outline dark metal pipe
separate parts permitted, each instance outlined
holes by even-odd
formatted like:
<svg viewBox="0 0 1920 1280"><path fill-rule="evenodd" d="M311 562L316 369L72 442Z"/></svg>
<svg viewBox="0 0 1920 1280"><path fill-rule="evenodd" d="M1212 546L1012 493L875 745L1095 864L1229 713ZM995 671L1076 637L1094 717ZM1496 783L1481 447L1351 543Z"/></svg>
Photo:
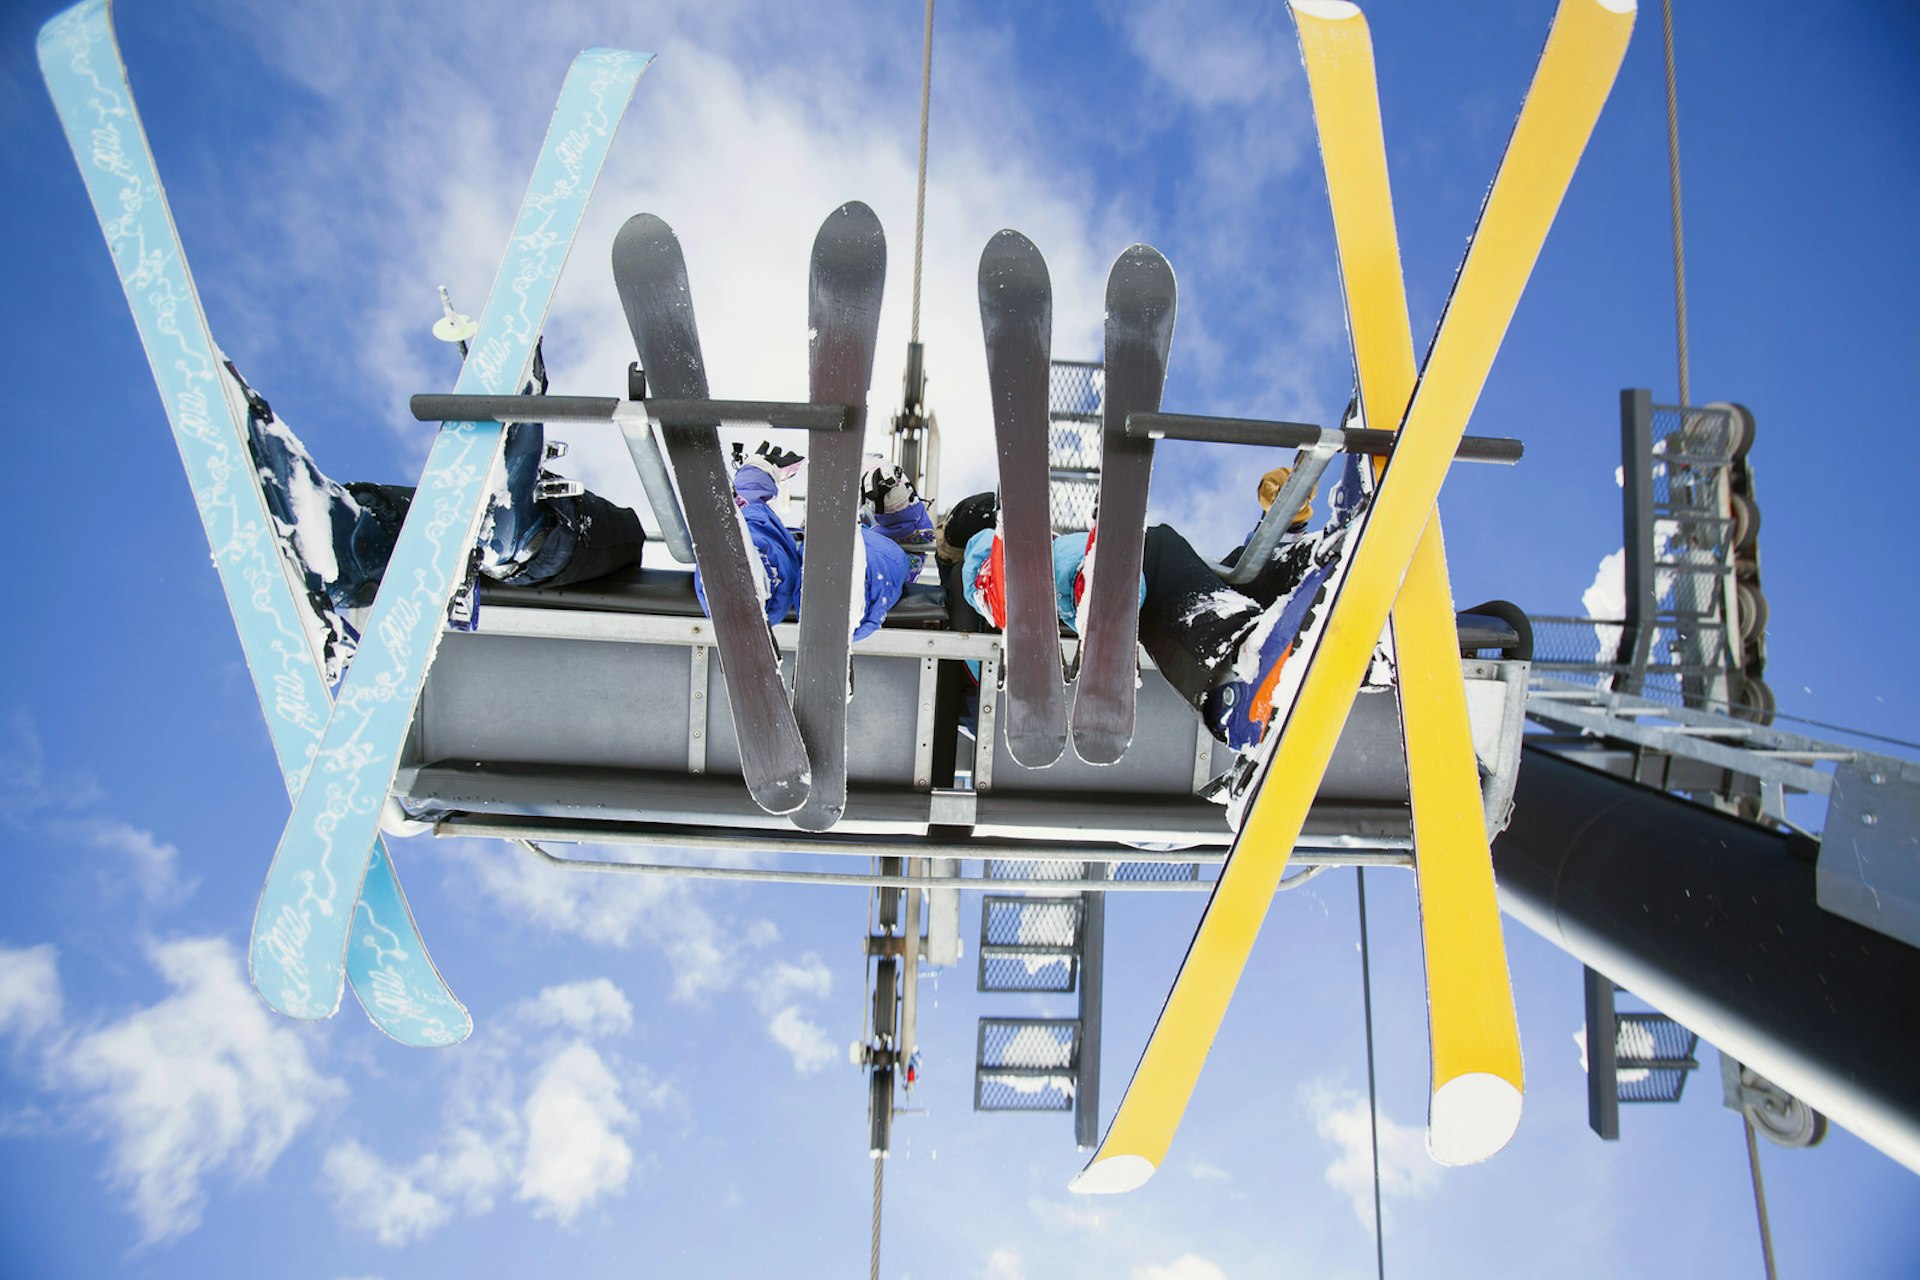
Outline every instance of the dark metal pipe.
<svg viewBox="0 0 1920 1280"><path fill-rule="evenodd" d="M1528 747L1520 771L1512 824L1493 844L1502 908L1552 943L1646 1000L1902 1163L1920 1169L1920 951L1819 909L1816 901L1812 841L1764 829Z"/></svg>
<svg viewBox="0 0 1920 1280"><path fill-rule="evenodd" d="M777 427L837 431L855 429L857 416L845 405L798 402L651 399L639 403L604 397L548 396L539 397L420 394L409 399L410 412L420 421L534 421L578 423L611 421L626 407L666 426L706 426L724 422L763 423Z"/></svg>
<svg viewBox="0 0 1920 1280"><path fill-rule="evenodd" d="M1397 441L1397 432L1362 428L1331 430L1312 424L1277 421L1135 411L1123 425L1124 434L1133 439L1175 439L1204 442L1302 448L1325 443L1346 452L1376 456L1390 456ZM1454 453L1457 461L1512 465L1524 455L1524 443L1513 438L1465 436Z"/></svg>

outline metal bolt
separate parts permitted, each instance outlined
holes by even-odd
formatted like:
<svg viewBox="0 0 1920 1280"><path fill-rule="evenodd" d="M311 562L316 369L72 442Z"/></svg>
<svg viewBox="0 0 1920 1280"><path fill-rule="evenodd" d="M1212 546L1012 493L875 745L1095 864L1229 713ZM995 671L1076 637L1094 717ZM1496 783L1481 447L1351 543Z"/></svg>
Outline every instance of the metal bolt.
<svg viewBox="0 0 1920 1280"><path fill-rule="evenodd" d="M1863 813L1861 817L1862 825L1869 826L1877 825L1877 815L1873 813Z"/></svg>
<svg viewBox="0 0 1920 1280"><path fill-rule="evenodd" d="M695 691L693 697L695 701L701 701L704 697L704 691Z"/></svg>
<svg viewBox="0 0 1920 1280"><path fill-rule="evenodd" d="M1880 785L1885 783L1886 779L1884 774L1879 772L1873 772L1868 775L1868 780L1875 785Z"/></svg>

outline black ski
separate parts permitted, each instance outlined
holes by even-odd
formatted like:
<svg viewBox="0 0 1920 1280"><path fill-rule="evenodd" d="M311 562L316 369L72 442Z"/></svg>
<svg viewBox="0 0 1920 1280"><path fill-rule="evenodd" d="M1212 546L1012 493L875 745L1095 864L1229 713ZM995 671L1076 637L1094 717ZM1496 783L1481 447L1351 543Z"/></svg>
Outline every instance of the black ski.
<svg viewBox="0 0 1920 1280"><path fill-rule="evenodd" d="M830 214L815 238L809 281L810 401L854 406L854 421L844 430L814 430L809 433L809 471L794 708L813 774L807 801L791 818L802 830L826 830L837 824L845 808L851 612L859 585L854 581L860 470L863 452L866 402L872 376L886 263L885 236L877 218L866 204L851 201Z"/></svg>
<svg viewBox="0 0 1920 1280"><path fill-rule="evenodd" d="M1176 284L1168 262L1152 247L1136 244L1122 253L1110 272L1106 300L1103 451L1089 598L1084 604L1078 682L1072 717L1074 745L1081 758L1093 764L1113 764L1127 752L1133 732L1137 670L1139 587L1153 446L1152 440L1128 438L1123 429L1129 413L1159 410L1176 308Z"/></svg>
<svg viewBox="0 0 1920 1280"><path fill-rule="evenodd" d="M988 242L980 261L978 287L998 454L1006 577L1007 711L1005 719L1007 745L1015 760L1032 769L1051 765L1065 752L1067 716L1051 551L1048 418L1051 321L1050 279L1044 259L1032 242L1015 230L1001 230Z"/></svg>
<svg viewBox="0 0 1920 1280"><path fill-rule="evenodd" d="M778 653L757 591L716 424L708 426L661 426L663 441L679 485L697 564L702 574L746 783L756 803L772 814L790 813L805 803L810 783L809 761L780 674ZM617 234L611 254L616 287L654 396L664 399L710 399L681 248L670 226L651 214L639 214L628 220Z"/></svg>

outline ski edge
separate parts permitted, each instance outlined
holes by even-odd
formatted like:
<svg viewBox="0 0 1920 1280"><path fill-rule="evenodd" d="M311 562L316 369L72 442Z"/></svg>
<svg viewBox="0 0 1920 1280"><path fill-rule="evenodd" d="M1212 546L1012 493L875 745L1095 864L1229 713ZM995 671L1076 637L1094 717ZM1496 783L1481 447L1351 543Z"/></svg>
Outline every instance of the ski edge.
<svg viewBox="0 0 1920 1280"><path fill-rule="evenodd" d="M363 638L271 864L256 913L248 964L257 990L276 1011L301 1020L322 1020L337 1012L356 902L363 887L406 726L367 740L376 715L405 700L408 724L444 629L439 623L457 585L458 570L435 574L441 560L464 559L483 520L505 424L443 423L429 454L425 476L456 476L463 480L436 493L431 514L417 498L402 529ZM525 379L536 339L618 126L652 54L594 48L576 56L568 70L475 337L456 383L456 394L514 393ZM576 91L596 95L585 118L561 118ZM360 794L370 759L386 762L374 796ZM528 316L529 286L541 284L538 315ZM564 196L563 228L555 227L554 193ZM410 636L409 620L432 619L424 635ZM329 865L340 837L343 861L337 875ZM463 523L457 509L472 491L471 513ZM417 654L394 644L416 638L422 642ZM294 853L310 839L316 847L313 857ZM527 255L543 265L528 278ZM417 575L405 599L395 591ZM352 780L353 790L344 790L335 776Z"/></svg>

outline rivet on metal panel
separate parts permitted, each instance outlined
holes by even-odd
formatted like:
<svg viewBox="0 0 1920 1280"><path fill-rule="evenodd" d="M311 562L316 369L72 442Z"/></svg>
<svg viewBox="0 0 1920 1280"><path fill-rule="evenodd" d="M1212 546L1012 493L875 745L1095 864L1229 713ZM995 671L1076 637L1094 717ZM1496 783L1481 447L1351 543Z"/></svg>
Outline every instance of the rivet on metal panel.
<svg viewBox="0 0 1920 1280"><path fill-rule="evenodd" d="M1860 820L1862 825L1869 826L1877 825L1878 819L1876 814L1870 812L1862 814Z"/></svg>

